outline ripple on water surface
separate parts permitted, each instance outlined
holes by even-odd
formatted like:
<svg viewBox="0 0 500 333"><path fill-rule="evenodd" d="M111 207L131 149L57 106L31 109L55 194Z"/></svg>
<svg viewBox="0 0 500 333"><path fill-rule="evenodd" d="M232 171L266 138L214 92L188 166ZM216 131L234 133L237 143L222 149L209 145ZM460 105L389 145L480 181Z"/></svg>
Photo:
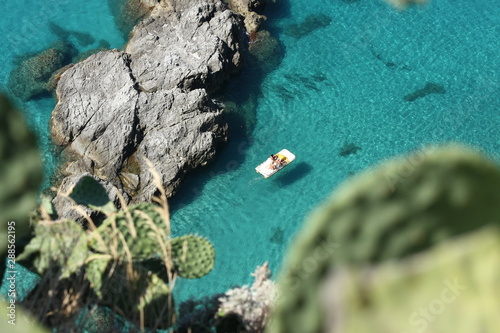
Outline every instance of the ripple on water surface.
<svg viewBox="0 0 500 333"><path fill-rule="evenodd" d="M273 272L278 270L287 246L311 209L327 197L338 184L352 175L386 158L415 149L424 144L456 140L475 145L499 158L500 101L499 96L500 2L495 0L470 1L464 0L434 0L430 5L403 12L394 11L381 1L358 1L352 2L320 0L313 6L304 6L303 1L291 0L276 5L284 11L275 14L280 19L268 22L285 47L285 56L279 67L264 78L250 126L255 131L248 137L234 130L230 143L221 152L214 163L188 178L177 197L172 200L173 213L172 220L174 234L196 233L208 237L217 249L215 270L203 279L178 281L177 300L224 291L235 284L250 283L250 273L267 259ZM0 43L5 46L0 56L0 85L4 90L16 57L31 52L39 52L69 32L69 38L81 53L106 41L112 47L120 47L124 41L121 33L116 27L106 1L98 0L83 1L63 0L55 2L6 0L0 4L0 12L8 14L0 22ZM49 97L21 104L44 145L47 166L53 167L48 150L48 120L54 103ZM297 160L274 177L265 180L255 173L254 167L284 147L297 155ZM246 76L246 87L252 87L251 76Z"/></svg>
<svg viewBox="0 0 500 333"><path fill-rule="evenodd" d="M305 7L297 0L289 1L289 14L272 23L286 49L286 55L278 68L267 76L262 84L257 109L257 119L252 138L233 140L232 144L208 170L215 173L230 169L215 177L193 176L174 201L173 228L178 233L196 232L206 236L214 243L217 251L217 263L213 273L199 280L180 282L178 291L180 298L223 291L234 284L252 282L249 274L258 265L269 259L273 271L278 270L287 246L311 209L327 197L338 184L354 174L389 157L416 149L429 143L459 141L474 145L499 158L500 101L496 97L500 91L498 67L500 59L495 50L499 50L500 4L493 0L479 2L435 0L430 5L403 12L394 11L381 1L361 1L350 3L339 1L317 1L314 6ZM285 147L297 155L297 160L277 175L265 180L256 175L253 168L268 156ZM235 148L239 143L246 147L244 160L237 158L237 168L226 168L238 153ZM248 148L245 140L252 143Z"/></svg>

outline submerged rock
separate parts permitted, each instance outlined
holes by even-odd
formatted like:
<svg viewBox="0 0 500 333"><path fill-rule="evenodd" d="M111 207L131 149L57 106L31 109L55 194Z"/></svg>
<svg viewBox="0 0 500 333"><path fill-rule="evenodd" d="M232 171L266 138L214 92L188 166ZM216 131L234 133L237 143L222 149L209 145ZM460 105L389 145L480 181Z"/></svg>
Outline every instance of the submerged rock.
<svg viewBox="0 0 500 333"><path fill-rule="evenodd" d="M76 42L83 47L89 46L95 42L95 38L91 34L78 31L69 30L62 27L53 22L49 22L49 30L58 37L62 41L68 42L72 36Z"/></svg>
<svg viewBox="0 0 500 333"><path fill-rule="evenodd" d="M257 32L255 42L249 44L249 51L251 55L255 57L259 64L264 72L269 72L277 68L281 61L284 55L284 51L283 47L278 40L271 35L269 31L265 30L260 30L262 31Z"/></svg>
<svg viewBox="0 0 500 333"><path fill-rule="evenodd" d="M133 201L149 201L156 191L150 171L148 161L155 167L169 196L176 191L183 177L188 171L207 163L214 157L218 145L226 140L227 126L222 117L222 107L211 99L210 93L217 90L230 75L240 67L239 39L242 27L237 17L218 0L204 1L192 0L188 9L185 2L178 8L154 8L153 15L135 27L124 52L115 50L97 53L70 68L61 76L57 89L58 102L51 117L51 131L54 142L62 147L64 152L71 160L64 171L67 176L89 173L123 191Z"/></svg>
<svg viewBox="0 0 500 333"><path fill-rule="evenodd" d="M344 157L352 154L356 154L358 150L362 149L361 148L353 143L345 143L339 150L339 156L340 156Z"/></svg>
<svg viewBox="0 0 500 333"><path fill-rule="evenodd" d="M62 67L64 56L61 52L55 49L48 49L37 55L22 62L20 66L14 69L11 73L9 79L9 87L13 94L15 95L23 101L27 101L33 98L48 92L47 87L47 83L53 72Z"/></svg>
<svg viewBox="0 0 500 333"><path fill-rule="evenodd" d="M56 42L49 48L37 54L30 55L20 62L18 66L12 70L9 77L8 86L12 93L23 101L27 101L49 93L52 86L49 81L54 72L70 62L74 50L71 45L61 42Z"/></svg>
<svg viewBox="0 0 500 333"><path fill-rule="evenodd" d="M298 39L303 37L309 34L318 29L323 28L327 26L331 23L331 18L324 14L316 14L314 15L310 15L306 17L304 21L298 24L293 24L289 26L289 27L285 29L285 34Z"/></svg>

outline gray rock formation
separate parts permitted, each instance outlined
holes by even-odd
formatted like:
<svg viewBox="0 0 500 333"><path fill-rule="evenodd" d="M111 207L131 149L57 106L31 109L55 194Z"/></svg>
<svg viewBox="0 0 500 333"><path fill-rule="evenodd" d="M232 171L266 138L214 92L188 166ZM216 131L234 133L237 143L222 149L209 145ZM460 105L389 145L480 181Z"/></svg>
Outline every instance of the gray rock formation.
<svg viewBox="0 0 500 333"><path fill-rule="evenodd" d="M62 170L68 178L88 173L123 191L128 199L135 201L150 200L156 191L146 159L150 161L158 172L168 195L173 195L187 172L208 162L214 157L217 146L226 140L227 126L222 117L222 108L209 96L240 67L239 38L242 33L241 21L218 0L207 0L171 1L161 0L150 16L135 27L124 52L115 50L97 53L70 68L61 76L56 90L58 101L51 118L51 132L55 143L61 146L69 161ZM178 1L183 6L176 6Z"/></svg>
<svg viewBox="0 0 500 333"><path fill-rule="evenodd" d="M267 18L263 15L256 13L261 10L265 7L266 1L264 0L228 0L228 4L230 9L244 17L244 26L252 41L255 39L255 35L259 29L260 26Z"/></svg>

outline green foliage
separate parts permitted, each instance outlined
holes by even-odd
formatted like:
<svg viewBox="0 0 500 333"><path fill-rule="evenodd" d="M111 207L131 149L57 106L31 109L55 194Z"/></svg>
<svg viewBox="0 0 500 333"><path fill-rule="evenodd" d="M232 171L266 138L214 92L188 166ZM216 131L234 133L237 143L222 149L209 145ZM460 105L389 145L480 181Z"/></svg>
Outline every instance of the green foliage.
<svg viewBox="0 0 500 333"><path fill-rule="evenodd" d="M55 208L52 202L52 198L47 196L42 195L41 198L41 207L48 215L52 217L56 217L57 215L57 211L56 213ZM42 218L38 219L39 220Z"/></svg>
<svg viewBox="0 0 500 333"><path fill-rule="evenodd" d="M155 273L147 269L139 262L132 263L106 260L105 258L93 259L94 265L87 266L87 277L92 276L100 279L101 287L99 291L100 303L110 308L116 313L122 314L125 317L134 322L139 322L140 312L144 313L145 325L149 327L155 327L159 325L165 327L171 325L172 313L174 310L173 301L169 285Z"/></svg>
<svg viewBox="0 0 500 333"><path fill-rule="evenodd" d="M107 255L93 255L85 264L85 270L87 279L89 282L91 287L99 298L103 299L103 287L105 284L104 278L105 280L106 275L105 275L107 268L111 261L111 257Z"/></svg>
<svg viewBox="0 0 500 333"><path fill-rule="evenodd" d="M88 207L108 214L116 211L116 208L109 198L104 188L98 181L93 178L89 176L83 176L74 187L71 192L69 196L71 198L78 204L86 205Z"/></svg>
<svg viewBox="0 0 500 333"><path fill-rule="evenodd" d="M0 95L0 159L2 162L0 165L0 182L2 185L0 192L0 220L4 222L12 220L19 224L27 224L28 220L27 213L36 207L36 197L42 178L42 168L40 154L37 146L35 137L27 127L23 118L19 112L13 108L12 104L8 101L6 97ZM18 226L16 231L21 232L21 225Z"/></svg>
<svg viewBox="0 0 500 333"><path fill-rule="evenodd" d="M313 214L291 249L280 284L281 295L279 299L271 332L319 332L323 324L323 316L318 297L318 289L327 273L343 265L365 265L400 258L423 251L451 237L469 232L489 223L500 223L500 168L480 154L464 148L449 146L424 150L416 154L388 162L370 172L365 173L353 179L340 188L330 200Z"/></svg>
<svg viewBox="0 0 500 333"><path fill-rule="evenodd" d="M173 238L170 243L171 245L173 261L176 270L181 277L188 278L199 278L209 273L213 268L215 261L215 251L213 245L207 240L201 237L193 235L187 235L181 237Z"/></svg>
<svg viewBox="0 0 500 333"><path fill-rule="evenodd" d="M92 292L89 297L93 298L93 302L109 307L113 312L119 314L134 323L148 327L169 327L172 323L174 308L170 285L177 274L182 277L198 278L208 274L214 266L215 254L213 245L207 240L197 236L185 236L171 239L169 219L166 202L162 206L148 203L135 204L118 211L109 198L104 187L92 177L82 177L70 192L69 197L75 202L104 213L106 217L99 227L85 230L76 222L67 220L37 222L34 237L18 260L31 260L34 268L39 274L58 279L44 284L48 287L59 284L63 287L62 297L73 295L76 300L83 295L88 295L88 286ZM61 313L62 321L67 320L64 314L76 312L69 299L62 301L69 304L65 310L55 308ZM46 209L49 217L52 209L48 205ZM57 297L55 302L62 302Z"/></svg>
<svg viewBox="0 0 500 333"><path fill-rule="evenodd" d="M102 243L98 241L99 235L104 240L104 244L113 246L121 257L125 256L129 253L135 259L146 259L154 257L159 254L165 257L163 250L167 241L168 233L165 222L159 211L159 207L153 204L141 203L129 207L125 210L121 210L116 214L109 216L103 223L94 233L95 236L93 242L94 248L100 252L108 253L111 251L102 248Z"/></svg>
<svg viewBox="0 0 500 333"><path fill-rule="evenodd" d="M500 286L497 281L500 271L500 232L498 228L487 228L441 244L417 256L397 262L390 262L373 267L368 277L365 270L355 267L351 267L329 277L324 284L325 299L322 304L327 314L342 310L342 319L337 321L337 328L328 332L352 333L357 332L390 333L413 332L445 332L464 333L473 332L496 333L500 324L498 313L500 306Z"/></svg>
<svg viewBox="0 0 500 333"><path fill-rule="evenodd" d="M88 251L86 234L80 225L73 221L68 220L64 221L37 224L35 228L35 236L25 248L24 252L17 258L20 261L26 260L32 256L34 256L33 264L37 272L42 275L52 268L57 267L61 268L61 279L67 278L82 267L87 257L87 251Z"/></svg>
<svg viewBox="0 0 500 333"><path fill-rule="evenodd" d="M214 266L215 252L211 242L198 236L186 236L170 239L170 227L166 207L148 203L135 204L118 211L110 200L103 186L92 177L82 177L74 187L69 195L75 202L105 213L107 217L99 227L85 230L76 222L67 220L37 222L35 236L20 257L21 260L32 259L35 270L42 275L52 271L59 280L66 279L64 283L71 285L71 281L86 281L96 297L95 301L106 306L136 324L143 324L148 327L167 327L171 325L172 313L175 309L169 285L177 272L180 277L198 278L208 274Z"/></svg>
<svg viewBox="0 0 500 333"><path fill-rule="evenodd" d="M0 182L0 256L0 278L3 277L8 238L7 233L7 224L12 220L15 224L15 232L17 249L20 249L24 241L23 238L28 238L30 234L28 214L36 207L37 192L43 178L41 160L35 137L27 127L21 114L16 110L5 96L0 95Z"/></svg>

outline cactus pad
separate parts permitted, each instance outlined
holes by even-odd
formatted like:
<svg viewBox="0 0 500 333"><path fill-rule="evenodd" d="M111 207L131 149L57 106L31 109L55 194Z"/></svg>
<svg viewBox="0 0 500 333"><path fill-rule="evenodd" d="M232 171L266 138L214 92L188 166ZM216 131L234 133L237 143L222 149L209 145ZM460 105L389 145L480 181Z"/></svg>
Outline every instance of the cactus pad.
<svg viewBox="0 0 500 333"><path fill-rule="evenodd" d="M153 204L142 203L128 207L127 211L123 210L114 215L108 217L103 223L95 232L101 236L107 246L115 247L115 250L119 253L120 257L125 258L126 252L120 233L122 235L131 254L134 259L145 259L152 258L158 255L163 258L162 248L166 248L168 230L166 230L166 224L158 209L160 208ZM98 251L104 253L114 253L110 248L106 249L97 239L97 235L93 234L92 247ZM116 228L112 227L115 222Z"/></svg>
<svg viewBox="0 0 500 333"><path fill-rule="evenodd" d="M37 193L42 180L42 165L39 151L37 147L35 136L28 129L22 116L3 95L0 95L0 194L0 262L4 262L7 251L8 240L7 231L7 225L15 224L17 250L20 250L24 242L24 237L28 238L30 234L29 221L29 214L37 205ZM3 275L4 267L3 263L0 267L0 279Z"/></svg>
<svg viewBox="0 0 500 333"><path fill-rule="evenodd" d="M60 278L66 278L81 268L85 261L88 249L86 233L78 223L70 220L45 223L38 223L35 228L35 236L25 248L23 253L16 259L20 261L30 258L33 254L35 257L33 263L36 270L39 274L43 275L47 270L57 268L61 269L61 274Z"/></svg>
<svg viewBox="0 0 500 333"><path fill-rule="evenodd" d="M171 247L174 264L176 270L181 277L188 278L199 278L209 273L213 269L215 261L215 251L213 245L207 240L201 237L193 235L188 235L171 239Z"/></svg>
<svg viewBox="0 0 500 333"><path fill-rule="evenodd" d="M111 213L117 211L114 205L109 198L104 188L98 181L93 178L89 176L83 176L77 183L73 188L69 196L71 198L78 204L85 205L93 209L100 211L104 213Z"/></svg>
<svg viewBox="0 0 500 333"><path fill-rule="evenodd" d="M500 286L497 282L500 271L500 233L498 228L487 227L481 230L442 243L421 254L396 262L383 263L372 268L368 276L363 268L355 267L346 268L331 275L322 284L324 297L321 302L326 314L326 325L331 333L371 332L376 333L444 332L465 333L472 332L497 333L500 326L500 318L498 314L500 307ZM342 311L342 319L332 318L337 311Z"/></svg>
<svg viewBox="0 0 500 333"><path fill-rule="evenodd" d="M471 231L490 223L500 225L500 168L479 153L455 145L436 148L430 148L409 156L390 161L371 171L360 175L343 185L327 203L314 212L290 249L279 289L281 293L270 333L319 332L323 324L322 313L318 299L319 293L318 288L327 273L342 265L365 265L408 256L425 250L451 237Z"/></svg>

